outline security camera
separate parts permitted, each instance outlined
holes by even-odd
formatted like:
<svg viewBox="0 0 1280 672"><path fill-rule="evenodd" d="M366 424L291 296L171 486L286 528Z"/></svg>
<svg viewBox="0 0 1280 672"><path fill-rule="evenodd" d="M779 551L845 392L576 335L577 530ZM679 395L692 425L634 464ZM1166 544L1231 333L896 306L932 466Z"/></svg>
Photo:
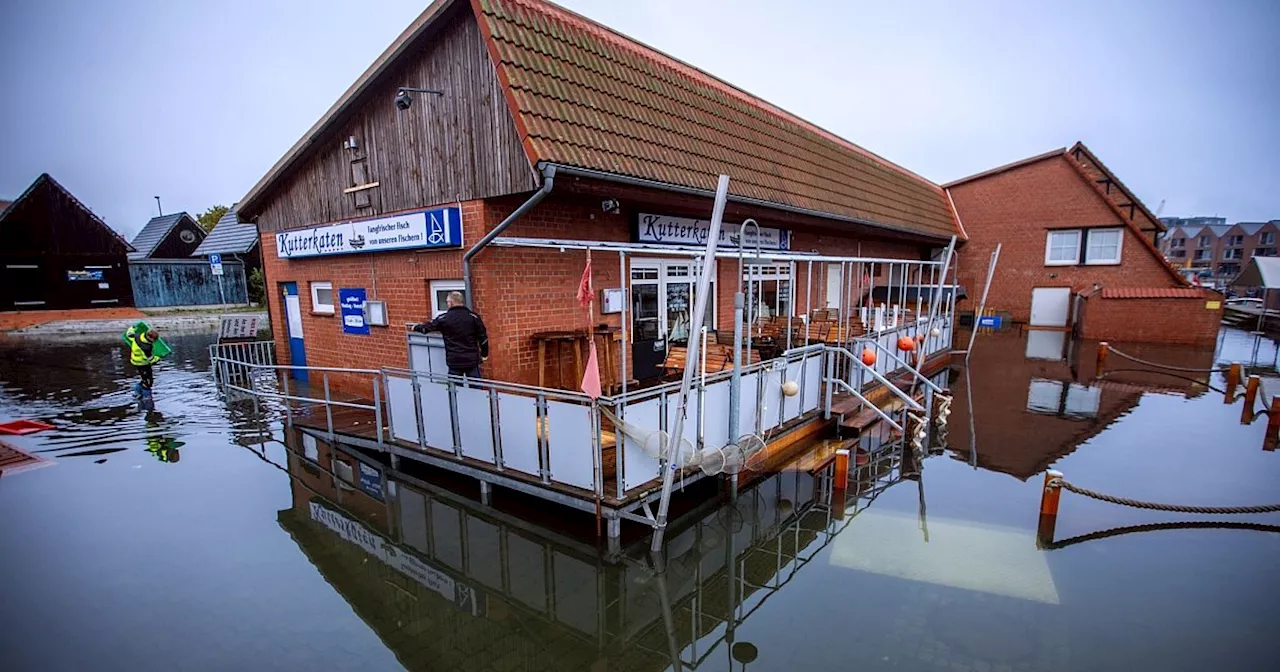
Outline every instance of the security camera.
<svg viewBox="0 0 1280 672"><path fill-rule="evenodd" d="M398 109L402 111L410 108L412 104L412 98L407 90L399 89L395 97L395 103Z"/></svg>

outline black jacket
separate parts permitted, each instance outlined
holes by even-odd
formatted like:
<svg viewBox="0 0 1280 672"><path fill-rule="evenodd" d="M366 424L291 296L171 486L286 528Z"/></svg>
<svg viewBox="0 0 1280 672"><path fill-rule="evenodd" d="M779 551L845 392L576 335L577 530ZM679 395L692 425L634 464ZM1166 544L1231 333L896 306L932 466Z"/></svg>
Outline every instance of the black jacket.
<svg viewBox="0 0 1280 672"><path fill-rule="evenodd" d="M447 366L454 370L469 370L479 365L483 358L487 358L489 354L489 345L486 327L479 316L463 306L455 306L429 322L415 325L413 330L420 333L440 332L444 340Z"/></svg>

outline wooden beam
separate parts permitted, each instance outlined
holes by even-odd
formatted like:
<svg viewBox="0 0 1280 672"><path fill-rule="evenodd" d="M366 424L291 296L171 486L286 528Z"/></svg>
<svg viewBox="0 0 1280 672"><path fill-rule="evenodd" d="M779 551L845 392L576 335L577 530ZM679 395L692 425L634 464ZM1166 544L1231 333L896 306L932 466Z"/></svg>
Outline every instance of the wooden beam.
<svg viewBox="0 0 1280 672"><path fill-rule="evenodd" d="M375 181L368 183L358 185L344 189L342 193L347 194L354 193L378 187L380 182Z"/></svg>

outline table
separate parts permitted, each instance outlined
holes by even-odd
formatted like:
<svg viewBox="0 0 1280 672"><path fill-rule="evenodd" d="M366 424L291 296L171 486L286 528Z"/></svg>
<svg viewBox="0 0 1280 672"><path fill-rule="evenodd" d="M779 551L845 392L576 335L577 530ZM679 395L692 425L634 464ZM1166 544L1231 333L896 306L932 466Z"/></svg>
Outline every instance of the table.
<svg viewBox="0 0 1280 672"><path fill-rule="evenodd" d="M538 348L539 387L546 387L547 355L548 345L555 348L553 364L556 372L556 388L561 389L577 389L583 377L584 369L584 360L583 351L587 343L587 335L585 329L574 331L553 331L537 332L531 336ZM591 336L600 340L604 344L598 351L602 388L606 388L615 383L616 356L613 351L613 343L620 339L620 329L613 327L596 327ZM561 359L566 345L572 349L576 376L571 382L571 387L564 387Z"/></svg>

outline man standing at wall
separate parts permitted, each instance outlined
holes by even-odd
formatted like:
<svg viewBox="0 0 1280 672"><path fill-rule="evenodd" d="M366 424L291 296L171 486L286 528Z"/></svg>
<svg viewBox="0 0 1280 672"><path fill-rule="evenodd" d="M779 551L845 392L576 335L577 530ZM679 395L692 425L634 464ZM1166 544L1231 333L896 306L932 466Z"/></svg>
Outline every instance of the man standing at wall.
<svg viewBox="0 0 1280 672"><path fill-rule="evenodd" d="M419 333L440 332L444 340L446 360L450 375L481 378L480 363L489 356L489 345L486 327L480 317L465 306L464 298L461 292L453 291L448 294L446 301L448 308L443 314L426 323L416 324L412 329Z"/></svg>

